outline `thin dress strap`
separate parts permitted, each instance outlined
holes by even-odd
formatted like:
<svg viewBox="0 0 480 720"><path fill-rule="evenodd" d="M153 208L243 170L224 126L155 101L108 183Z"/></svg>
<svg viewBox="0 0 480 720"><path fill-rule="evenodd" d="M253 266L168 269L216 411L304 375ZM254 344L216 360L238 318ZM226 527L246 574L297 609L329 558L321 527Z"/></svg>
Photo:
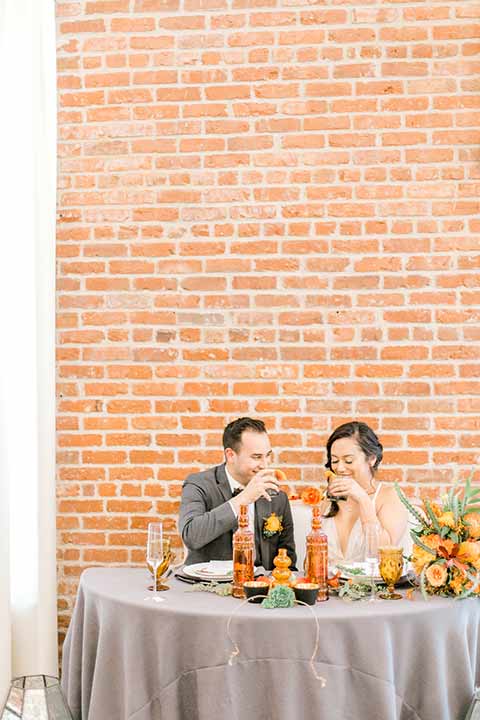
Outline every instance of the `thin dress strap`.
<svg viewBox="0 0 480 720"><path fill-rule="evenodd" d="M373 500L373 504L376 511L376 502L378 494L382 484L382 482L379 482L374 495Z"/></svg>

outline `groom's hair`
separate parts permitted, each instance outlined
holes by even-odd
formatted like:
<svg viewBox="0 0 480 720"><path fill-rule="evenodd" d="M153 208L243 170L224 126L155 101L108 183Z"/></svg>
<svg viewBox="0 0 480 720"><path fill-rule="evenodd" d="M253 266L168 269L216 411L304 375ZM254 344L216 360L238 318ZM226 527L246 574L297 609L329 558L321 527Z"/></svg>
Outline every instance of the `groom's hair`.
<svg viewBox="0 0 480 720"><path fill-rule="evenodd" d="M242 440L241 439L243 432L248 431L260 433L266 433L267 431L263 421L254 419L247 417L242 417L233 421L226 426L223 433L223 444L224 450L230 448L235 452L237 452L241 445Z"/></svg>

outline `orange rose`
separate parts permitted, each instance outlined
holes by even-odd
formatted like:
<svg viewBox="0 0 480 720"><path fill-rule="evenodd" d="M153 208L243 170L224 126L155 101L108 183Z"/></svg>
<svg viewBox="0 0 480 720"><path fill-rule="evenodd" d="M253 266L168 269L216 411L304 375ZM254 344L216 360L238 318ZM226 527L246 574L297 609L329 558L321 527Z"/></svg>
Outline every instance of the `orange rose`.
<svg viewBox="0 0 480 720"><path fill-rule="evenodd" d="M431 534L429 535L425 535L420 538L421 542L428 547L436 551L442 542L442 540L439 535L435 534Z"/></svg>
<svg viewBox="0 0 480 720"><path fill-rule="evenodd" d="M480 518L479 514L475 513L467 513L464 517L465 524L471 538L476 539L480 539Z"/></svg>
<svg viewBox="0 0 480 720"><path fill-rule="evenodd" d="M444 564L434 563L429 566L425 572L425 576L427 580L432 587L442 587L445 583L447 579L447 570Z"/></svg>
<svg viewBox="0 0 480 720"><path fill-rule="evenodd" d="M317 488L311 487L307 487L301 494L301 498L304 503L308 505L318 505L323 498L323 493Z"/></svg>
<svg viewBox="0 0 480 720"><path fill-rule="evenodd" d="M426 551L418 545L414 544L412 552L412 563L417 574L420 574L426 564L429 563L436 558L438 548L441 543L440 535L427 535L419 537L422 544L432 549L431 553Z"/></svg>
<svg viewBox="0 0 480 720"><path fill-rule="evenodd" d="M327 585L330 587L335 588L339 588L340 584L340 571L338 571L335 575L330 578L327 578Z"/></svg>
<svg viewBox="0 0 480 720"><path fill-rule="evenodd" d="M476 542L470 541L465 541L459 544L459 548L457 554L457 558L460 562L467 563L472 565L479 570L480 566L480 544Z"/></svg>
<svg viewBox="0 0 480 720"><path fill-rule="evenodd" d="M255 579L258 582L264 582L270 584L272 583L273 579L271 576L262 575L260 576L256 576Z"/></svg>

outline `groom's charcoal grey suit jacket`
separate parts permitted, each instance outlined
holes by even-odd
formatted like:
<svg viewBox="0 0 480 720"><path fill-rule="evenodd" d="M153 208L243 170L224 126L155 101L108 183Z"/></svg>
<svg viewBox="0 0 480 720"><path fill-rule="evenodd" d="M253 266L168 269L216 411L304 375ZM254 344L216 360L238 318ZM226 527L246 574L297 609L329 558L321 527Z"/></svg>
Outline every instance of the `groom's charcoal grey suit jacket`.
<svg viewBox="0 0 480 720"><path fill-rule="evenodd" d="M232 560L232 537L239 524L229 501L233 495L225 471L225 464L201 472L189 475L183 485L179 519L179 529L184 543L188 550L186 565L213 560ZM292 561L291 568L295 568L296 560L292 514L287 496L283 491L273 496L271 502L262 497L255 502L255 544L256 552L255 565L262 566L267 570L273 569L273 560L277 554L279 548L285 548ZM283 530L268 539L262 535L264 520L273 512L282 517Z"/></svg>

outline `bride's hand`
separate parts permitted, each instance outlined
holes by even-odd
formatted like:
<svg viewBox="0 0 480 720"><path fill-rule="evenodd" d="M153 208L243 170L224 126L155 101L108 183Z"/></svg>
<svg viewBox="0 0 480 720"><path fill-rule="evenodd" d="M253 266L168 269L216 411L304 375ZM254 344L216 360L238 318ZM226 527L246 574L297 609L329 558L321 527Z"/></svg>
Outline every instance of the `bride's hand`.
<svg viewBox="0 0 480 720"><path fill-rule="evenodd" d="M356 482L352 476L348 475L337 475L332 477L329 483L329 494L335 496L343 496L348 497L357 502L364 498L368 498L366 491Z"/></svg>

